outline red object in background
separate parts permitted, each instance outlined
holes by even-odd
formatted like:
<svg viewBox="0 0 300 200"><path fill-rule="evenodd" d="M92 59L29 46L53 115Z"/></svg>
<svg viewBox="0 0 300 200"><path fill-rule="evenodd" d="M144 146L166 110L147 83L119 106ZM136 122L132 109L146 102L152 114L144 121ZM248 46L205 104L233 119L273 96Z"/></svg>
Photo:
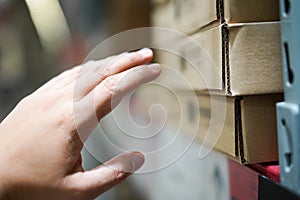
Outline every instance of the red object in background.
<svg viewBox="0 0 300 200"><path fill-rule="evenodd" d="M282 186L277 182L275 180L279 181L280 172L278 163L266 163L260 164L242 165L231 160L229 160L229 168L230 184L231 200L280 200L284 199L293 200L300 200L299 196Z"/></svg>
<svg viewBox="0 0 300 200"><path fill-rule="evenodd" d="M278 163L264 163L260 164L254 164L248 165L249 167L266 177L274 181L279 183L280 181L280 167Z"/></svg>
<svg viewBox="0 0 300 200"><path fill-rule="evenodd" d="M229 167L230 183L230 187L231 199L234 200L257 200L258 198L258 173L257 173L251 169L246 166L242 165L231 160L229 160Z"/></svg>

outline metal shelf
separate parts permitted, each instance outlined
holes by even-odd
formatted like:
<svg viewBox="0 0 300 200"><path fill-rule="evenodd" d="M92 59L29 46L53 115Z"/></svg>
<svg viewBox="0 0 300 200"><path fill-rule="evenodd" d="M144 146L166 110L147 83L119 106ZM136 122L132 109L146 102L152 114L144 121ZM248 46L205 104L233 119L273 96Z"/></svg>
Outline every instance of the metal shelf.
<svg viewBox="0 0 300 200"><path fill-rule="evenodd" d="M282 39L283 72L284 80L284 91L285 101L277 104L277 119L278 133L279 157L281 172L280 176L282 185L300 195L300 119L300 83L298 77L300 77L300 41L299 37L300 33L300 27L298 24L300 20L300 11L299 13L300 4L300 0L280 0L281 29Z"/></svg>

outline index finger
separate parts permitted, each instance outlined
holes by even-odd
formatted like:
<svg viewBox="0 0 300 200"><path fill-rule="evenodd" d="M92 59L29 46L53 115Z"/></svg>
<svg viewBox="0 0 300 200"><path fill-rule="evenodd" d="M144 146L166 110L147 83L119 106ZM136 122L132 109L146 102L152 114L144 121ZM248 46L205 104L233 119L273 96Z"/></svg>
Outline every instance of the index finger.
<svg viewBox="0 0 300 200"><path fill-rule="evenodd" d="M75 121L77 130L82 140L85 141L89 135L91 131L95 128L99 120L111 111L121 100L125 95L139 86L145 83L153 80L159 76L161 68L159 64L152 64L150 65L143 65L136 67L130 69L115 75L111 76L107 78L93 89L88 95L75 104Z"/></svg>
<svg viewBox="0 0 300 200"><path fill-rule="evenodd" d="M104 60L96 61L89 62L83 65L79 76L75 83L73 83L77 85L74 95L75 100L80 100L92 90L98 84L106 78L113 75L124 71L136 66L149 63L153 59L153 54L152 50L148 48L145 48L138 51L129 53L124 53L117 56L110 57Z"/></svg>

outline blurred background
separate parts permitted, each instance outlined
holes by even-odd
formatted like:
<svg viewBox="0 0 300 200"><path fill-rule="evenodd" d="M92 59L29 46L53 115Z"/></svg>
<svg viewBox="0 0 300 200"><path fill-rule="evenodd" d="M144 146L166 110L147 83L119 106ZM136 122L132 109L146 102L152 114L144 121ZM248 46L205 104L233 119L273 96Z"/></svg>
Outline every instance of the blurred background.
<svg viewBox="0 0 300 200"><path fill-rule="evenodd" d="M72 0L26 0L22 1L12 0L0 0L0 96L1 109L0 118L1 120L20 99L20 98L29 93L58 73L71 67L82 63L88 52L99 43L110 36L128 29L139 27L149 26L150 20L150 0L132 0L128 1L112 0L90 0L86 1Z"/></svg>
<svg viewBox="0 0 300 200"><path fill-rule="evenodd" d="M71 67L82 63L87 55L97 44L113 35L126 30L138 27L150 27L150 17L152 2L148 0L65 0L0 0L0 122L8 114L20 99L36 89L52 77ZM113 200L118 199L144 200L177 199L228 199L228 177L226 165L227 160L221 155L213 153L203 160L196 159L200 146L194 144L175 164L156 172L145 174L138 174L131 177L123 184L104 194L97 199ZM85 169L97 166L99 162L85 150L82 151ZM109 125L109 118L103 121ZM161 159L169 155L162 155ZM110 152L109 148L103 150Z"/></svg>

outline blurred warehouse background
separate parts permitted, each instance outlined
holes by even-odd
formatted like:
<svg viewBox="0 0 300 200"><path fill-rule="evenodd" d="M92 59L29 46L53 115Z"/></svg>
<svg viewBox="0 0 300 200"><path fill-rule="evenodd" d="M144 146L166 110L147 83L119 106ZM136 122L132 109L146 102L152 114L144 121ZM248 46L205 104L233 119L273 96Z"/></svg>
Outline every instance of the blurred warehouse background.
<svg viewBox="0 0 300 200"><path fill-rule="evenodd" d="M81 64L89 51L99 43L110 36L125 30L137 27L149 26L150 6L150 0L133 0L129 1L107 0L91 0L87 1L71 0L63 0L59 1L53 0L28 0L24 1L10 0L1 0L0 4L0 95L1 109L0 118L2 119L16 103L20 98L34 90L47 80L60 72L77 64Z"/></svg>

